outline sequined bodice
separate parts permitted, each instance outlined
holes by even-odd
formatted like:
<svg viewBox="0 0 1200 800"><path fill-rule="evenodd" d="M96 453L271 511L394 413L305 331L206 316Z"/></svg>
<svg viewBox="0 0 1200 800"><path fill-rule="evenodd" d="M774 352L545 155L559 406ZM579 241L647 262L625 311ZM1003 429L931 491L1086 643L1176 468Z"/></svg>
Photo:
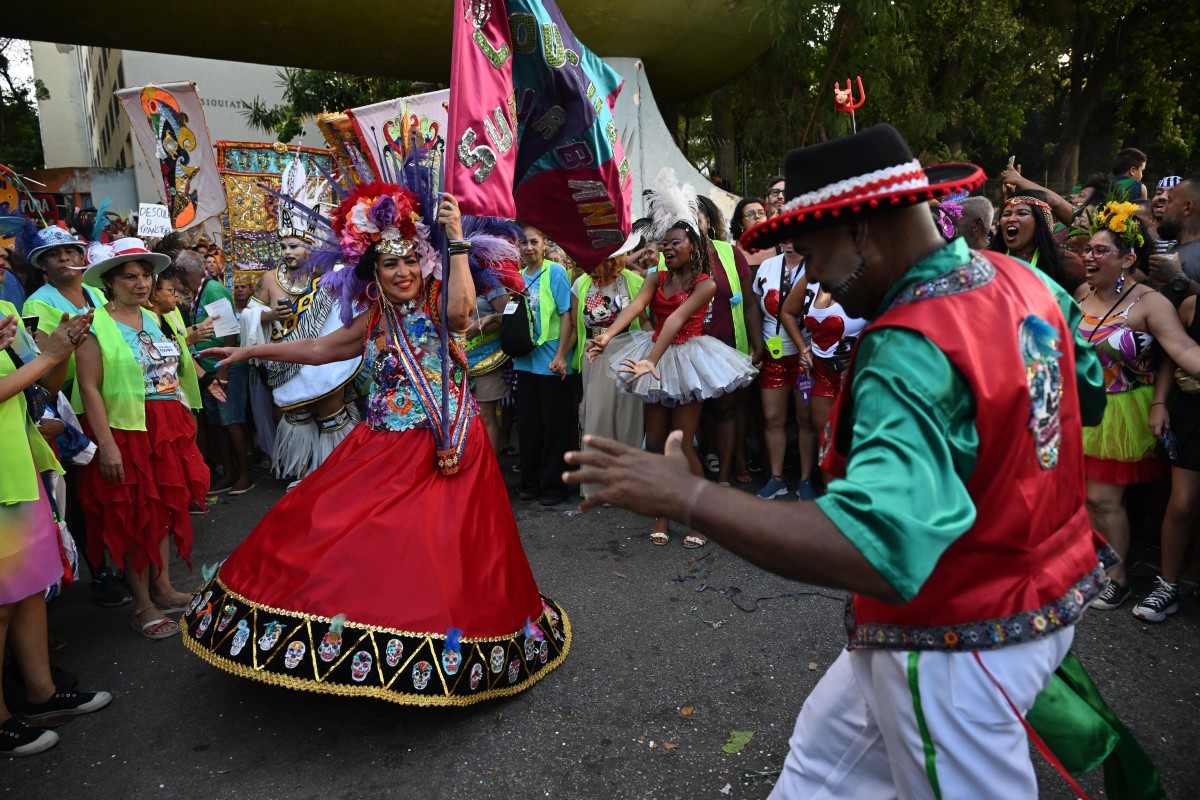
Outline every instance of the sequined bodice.
<svg viewBox="0 0 1200 800"><path fill-rule="evenodd" d="M431 427L419 393L404 370L398 353L391 345L389 337L385 335L386 326L381 322L370 331L364 356L373 381L368 400L368 422L374 430L401 431ZM401 323L422 372L429 381L439 406L432 409L432 414L439 415L442 392L442 364L440 356L438 331L431 318L419 311L401 318ZM462 367L455 363L451 371L450 416L454 417L462 400L460 387L463 377ZM468 412L473 417L478 413L474 400L468 393L466 400L470 405Z"/></svg>
<svg viewBox="0 0 1200 800"><path fill-rule="evenodd" d="M664 291L663 286L669 278L665 273L660 273L659 284L651 301L650 307L655 317L656 325L654 340L656 341L668 317L684 304L691 295L691 291L680 291L667 296ZM686 320L673 340L673 344L680 344L702 334L706 309L702 306L690 317ZM708 274L702 274L695 280L696 284L708 279Z"/></svg>

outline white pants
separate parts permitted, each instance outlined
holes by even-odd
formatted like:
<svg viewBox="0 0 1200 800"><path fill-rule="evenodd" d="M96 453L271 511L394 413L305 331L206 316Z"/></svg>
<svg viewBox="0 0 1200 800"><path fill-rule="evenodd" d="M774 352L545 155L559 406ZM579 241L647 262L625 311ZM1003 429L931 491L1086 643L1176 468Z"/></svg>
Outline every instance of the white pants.
<svg viewBox="0 0 1200 800"><path fill-rule="evenodd" d="M806 700L796 723L785 765L769 800L798 800L802 798L854 798L858 800L881 800L887 798L1036 798L1037 786L1024 727L971 653L857 650L843 651ZM1040 640L979 653L982 661L1024 716L1068 651L1075 635L1073 626ZM933 750L928 754L918 718L918 708Z"/></svg>

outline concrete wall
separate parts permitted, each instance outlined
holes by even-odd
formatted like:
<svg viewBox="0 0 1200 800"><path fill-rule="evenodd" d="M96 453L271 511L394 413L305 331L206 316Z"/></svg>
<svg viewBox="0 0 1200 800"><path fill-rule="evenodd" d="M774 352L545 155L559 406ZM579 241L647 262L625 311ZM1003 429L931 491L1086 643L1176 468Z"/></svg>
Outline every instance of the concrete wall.
<svg viewBox="0 0 1200 800"><path fill-rule="evenodd" d="M47 168L92 166L91 138L82 109L81 77L78 62L78 47L71 45L59 45L31 40L31 52L35 76L42 81L50 95L49 99L38 101L39 124Z"/></svg>

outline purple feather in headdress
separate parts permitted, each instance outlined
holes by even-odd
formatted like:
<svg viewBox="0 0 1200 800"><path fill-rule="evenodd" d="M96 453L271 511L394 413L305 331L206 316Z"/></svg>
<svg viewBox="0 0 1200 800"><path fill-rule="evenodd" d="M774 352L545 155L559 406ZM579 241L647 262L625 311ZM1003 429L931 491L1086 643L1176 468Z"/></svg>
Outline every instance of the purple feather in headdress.
<svg viewBox="0 0 1200 800"><path fill-rule="evenodd" d="M312 163L320 173L337 198L339 202L349 196L349 192L341 187L339 182L330 171L325 169L319 160L314 159Z"/></svg>
<svg viewBox="0 0 1200 800"><path fill-rule="evenodd" d="M321 255L329 254L329 268L322 279L320 286L338 302L340 319L346 327L351 325L355 317L366 309L368 305L366 294L368 282L360 279L355 273L355 265L346 265L339 269L333 269L335 264L340 263L341 255L340 251L320 251ZM310 263L318 253L310 254Z"/></svg>
<svg viewBox="0 0 1200 800"><path fill-rule="evenodd" d="M357 175L357 184L364 185L379 181L373 170L359 150L354 146L350 144L345 144L345 150L352 164Z"/></svg>

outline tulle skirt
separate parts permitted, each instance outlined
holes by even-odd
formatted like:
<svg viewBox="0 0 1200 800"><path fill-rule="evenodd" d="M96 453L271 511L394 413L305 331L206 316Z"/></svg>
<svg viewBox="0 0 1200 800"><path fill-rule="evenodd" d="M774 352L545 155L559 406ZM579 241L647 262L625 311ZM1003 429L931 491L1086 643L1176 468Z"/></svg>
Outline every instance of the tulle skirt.
<svg viewBox="0 0 1200 800"><path fill-rule="evenodd" d="M291 689L372 697L415 706L463 706L525 690L562 662L570 646L570 623L562 609L539 592L520 540L505 486L482 424L471 422L461 471L447 478L437 469L433 436L429 430L378 431L360 423L324 463L281 499L196 593L181 622L186 646L208 663L234 674Z"/></svg>
<svg viewBox="0 0 1200 800"><path fill-rule="evenodd" d="M1130 391L1108 394L1106 408L1100 425L1083 427L1083 439L1086 475L1089 479L1114 484L1130 484L1157 480L1167 475L1167 463L1155 454L1156 440L1149 426L1149 413L1154 394L1154 386L1141 386Z"/></svg>
<svg viewBox="0 0 1200 800"><path fill-rule="evenodd" d="M164 536L171 534L178 553L187 563L191 552L193 532L189 506L195 504L203 507L210 480L209 471L196 445L196 424L188 407L176 400L146 400L145 405L145 431L111 429L120 453L125 477L120 484L109 483L100 472L98 455L82 470L79 501L86 515L88 556L92 563L100 563L106 547L118 565L123 565L127 557L132 559L133 568L140 573L150 562L161 568L160 544ZM86 432L94 439L89 425Z"/></svg>
<svg viewBox="0 0 1200 800"><path fill-rule="evenodd" d="M647 373L631 383L626 383L628 376L620 371L624 359L640 360L646 358L655 346L652 334L646 331L634 331L614 338L608 348L613 350L611 371L620 388L646 402L670 407L708 400L735 391L752 383L758 372L748 356L712 337L704 335L694 337L681 344L670 344L657 366L659 378Z"/></svg>

